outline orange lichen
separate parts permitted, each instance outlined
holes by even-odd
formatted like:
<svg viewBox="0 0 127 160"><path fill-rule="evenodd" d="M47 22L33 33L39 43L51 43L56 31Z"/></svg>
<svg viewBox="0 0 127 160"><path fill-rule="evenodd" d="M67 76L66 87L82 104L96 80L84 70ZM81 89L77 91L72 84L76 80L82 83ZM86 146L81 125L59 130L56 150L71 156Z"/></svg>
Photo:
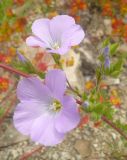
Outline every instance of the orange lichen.
<svg viewBox="0 0 127 160"><path fill-rule="evenodd" d="M8 90L9 86L9 80L6 78L0 77L0 92L4 92Z"/></svg>

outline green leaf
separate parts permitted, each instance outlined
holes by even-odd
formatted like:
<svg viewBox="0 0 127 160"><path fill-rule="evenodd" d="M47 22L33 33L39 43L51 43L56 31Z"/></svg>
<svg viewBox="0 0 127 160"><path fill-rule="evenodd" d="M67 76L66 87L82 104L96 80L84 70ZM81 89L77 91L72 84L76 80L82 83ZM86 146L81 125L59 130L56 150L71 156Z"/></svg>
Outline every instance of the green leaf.
<svg viewBox="0 0 127 160"><path fill-rule="evenodd" d="M100 62L104 63L105 59L103 54L100 54L98 57L98 58L100 61Z"/></svg>
<svg viewBox="0 0 127 160"><path fill-rule="evenodd" d="M84 101L87 100L87 94L84 92L82 96L82 98Z"/></svg>
<svg viewBox="0 0 127 160"><path fill-rule="evenodd" d="M105 75L110 76L115 78L119 76L123 68L124 60L123 58L119 58L116 62L111 64L110 67L111 68L106 68L104 71Z"/></svg>
<svg viewBox="0 0 127 160"><path fill-rule="evenodd" d="M19 70L26 73L31 74L37 74L40 78L44 79L45 75L45 73L43 72L39 72L33 65L30 60L25 57L26 59L26 61L25 62L19 61L21 60L13 61L12 66L18 70Z"/></svg>
<svg viewBox="0 0 127 160"><path fill-rule="evenodd" d="M110 41L110 39L108 38L104 40L102 44L102 48L103 48L109 45Z"/></svg>
<svg viewBox="0 0 127 160"><path fill-rule="evenodd" d="M101 118L101 116L95 112L91 113L91 116L92 120L97 121Z"/></svg>
<svg viewBox="0 0 127 160"><path fill-rule="evenodd" d="M41 72L38 72L39 77L43 79L45 78L45 73Z"/></svg>
<svg viewBox="0 0 127 160"><path fill-rule="evenodd" d="M111 44L110 47L110 55L114 55L115 54L117 49L118 49L119 44L117 43L113 43L115 44Z"/></svg>

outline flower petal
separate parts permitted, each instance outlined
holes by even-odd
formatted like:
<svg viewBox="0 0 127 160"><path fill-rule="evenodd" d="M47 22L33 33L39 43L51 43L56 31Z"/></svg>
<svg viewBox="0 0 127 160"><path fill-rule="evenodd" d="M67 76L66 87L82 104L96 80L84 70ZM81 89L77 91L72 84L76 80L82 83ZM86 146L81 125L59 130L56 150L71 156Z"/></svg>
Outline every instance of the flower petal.
<svg viewBox="0 0 127 160"><path fill-rule="evenodd" d="M53 146L61 142L64 138L64 134L62 133L57 132L54 126L54 117L52 115L48 114L44 114L44 115L35 120L35 121L31 129L31 133L30 135L32 140L39 143L44 145L47 146Z"/></svg>
<svg viewBox="0 0 127 160"><path fill-rule="evenodd" d="M66 45L65 47L62 47L56 50L48 50L48 52L52 53L56 53L61 55L65 54L69 51L70 47Z"/></svg>
<svg viewBox="0 0 127 160"><path fill-rule="evenodd" d="M75 24L75 22L74 18L71 17L67 15L60 15L59 17L59 15L55 17L50 21L50 29L52 37L54 42L58 42L61 43L61 37L64 32L69 28Z"/></svg>
<svg viewBox="0 0 127 160"><path fill-rule="evenodd" d="M17 88L17 96L20 101L30 101L28 100L35 101L41 101L41 103L49 103L51 100L51 95L50 91L47 87L47 86L44 85L41 80L40 80L36 77L31 77L29 78L25 78L19 81Z"/></svg>
<svg viewBox="0 0 127 160"><path fill-rule="evenodd" d="M30 131L30 127L31 128L33 123L35 119L42 115L45 111L47 107L48 106L43 105L43 104L31 101L27 102L23 102L18 104L14 112L14 114L13 119L15 128L20 132L25 135L29 135Z"/></svg>
<svg viewBox="0 0 127 160"><path fill-rule="evenodd" d="M58 132L65 133L75 128L78 124L80 120L80 117L77 107L75 100L72 97L68 96L64 96L63 101L63 110L61 110L61 111L57 117L56 119L55 126Z"/></svg>
<svg viewBox="0 0 127 160"><path fill-rule="evenodd" d="M72 27L65 32L63 33L62 38L62 44L71 46L78 45L84 38L85 34L83 30L80 26L81 25L73 25L73 27Z"/></svg>
<svg viewBox="0 0 127 160"><path fill-rule="evenodd" d="M62 97L66 89L66 77L63 71L58 69L54 69L54 70L47 71L49 72L46 74L45 82L47 86L50 90L54 97L55 98L61 99L59 98Z"/></svg>
<svg viewBox="0 0 127 160"><path fill-rule="evenodd" d="M42 40L34 36L29 36L26 40L26 44L29 46L35 47L39 47L48 48L48 47L45 43L41 41Z"/></svg>
<svg viewBox="0 0 127 160"><path fill-rule="evenodd" d="M50 49L51 44L53 43L52 40L50 33L50 20L45 18L46 19L38 19L33 22L32 27L32 31L34 34L36 36L41 39L42 42L46 44L47 47L48 45Z"/></svg>

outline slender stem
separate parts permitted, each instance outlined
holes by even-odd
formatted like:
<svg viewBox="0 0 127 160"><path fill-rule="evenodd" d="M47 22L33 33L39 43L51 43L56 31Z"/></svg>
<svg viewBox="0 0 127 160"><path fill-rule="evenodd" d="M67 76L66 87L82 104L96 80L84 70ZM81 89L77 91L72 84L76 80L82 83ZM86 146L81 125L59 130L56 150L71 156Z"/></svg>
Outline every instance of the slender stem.
<svg viewBox="0 0 127 160"><path fill-rule="evenodd" d="M66 79L68 84L68 88L73 92L76 93L81 99L82 96L73 88L68 80L69 79Z"/></svg>
<svg viewBox="0 0 127 160"><path fill-rule="evenodd" d="M76 98L76 103L80 105L83 103L77 99Z"/></svg>
<svg viewBox="0 0 127 160"><path fill-rule="evenodd" d="M19 160L26 160L30 157L32 156L30 155L34 155L33 154L40 151L40 150L44 147L40 146L36 148L31 151L24 154L23 154Z"/></svg>
<svg viewBox="0 0 127 160"><path fill-rule="evenodd" d="M10 147L18 144L22 142L28 141L28 139L24 139L26 140L22 140L12 143L6 145L0 146L0 150L2 150L2 149Z"/></svg>
<svg viewBox="0 0 127 160"><path fill-rule="evenodd" d="M108 119L107 118L106 116L102 116L101 119L114 129L122 136L127 140L127 137L120 128L117 127L113 122Z"/></svg>
<svg viewBox="0 0 127 160"><path fill-rule="evenodd" d="M7 65L3 64L0 63L0 67L8 71L16 74L27 78L31 76L27 74L13 68Z"/></svg>

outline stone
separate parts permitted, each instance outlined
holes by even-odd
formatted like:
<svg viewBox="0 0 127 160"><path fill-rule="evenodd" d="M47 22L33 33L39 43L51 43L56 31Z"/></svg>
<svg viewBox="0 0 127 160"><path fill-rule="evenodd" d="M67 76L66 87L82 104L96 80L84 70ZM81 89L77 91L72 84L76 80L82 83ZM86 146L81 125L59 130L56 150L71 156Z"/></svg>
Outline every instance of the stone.
<svg viewBox="0 0 127 160"><path fill-rule="evenodd" d="M91 142L90 141L81 139L82 140L77 140L74 145L74 147L79 154L83 157L87 157L91 155L92 150L91 149Z"/></svg>
<svg viewBox="0 0 127 160"><path fill-rule="evenodd" d="M52 157L54 157L52 158L56 160L59 159L59 155L55 152Z"/></svg>

